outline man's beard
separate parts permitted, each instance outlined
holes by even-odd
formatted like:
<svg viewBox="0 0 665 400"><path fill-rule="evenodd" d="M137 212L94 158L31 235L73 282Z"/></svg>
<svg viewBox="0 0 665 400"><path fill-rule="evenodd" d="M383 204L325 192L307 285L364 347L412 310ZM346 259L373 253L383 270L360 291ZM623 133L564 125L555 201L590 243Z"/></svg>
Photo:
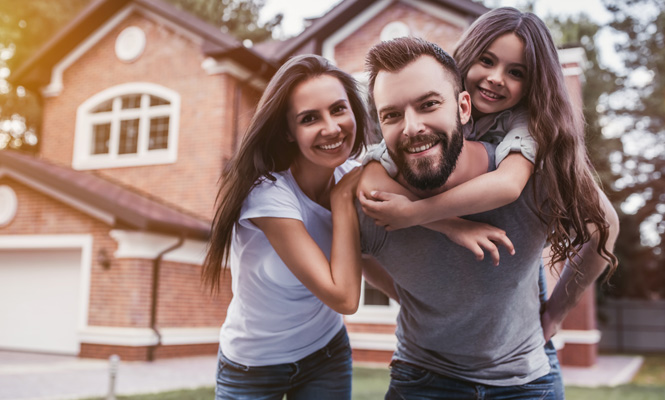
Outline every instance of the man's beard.
<svg viewBox="0 0 665 400"><path fill-rule="evenodd" d="M389 154L397 166L399 171L409 185L419 190L425 191L439 188L444 185L454 170L463 146L462 126L460 120L459 111L456 117L456 129L449 137L446 132L436 131L431 134L415 136L403 141L399 142L395 152L388 149ZM411 143L416 143L423 142L423 138L431 137L435 135L437 142L435 146L441 145L442 149L438 162L438 169L436 165L437 160L432 160L431 157L423 157L407 162L405 154Z"/></svg>

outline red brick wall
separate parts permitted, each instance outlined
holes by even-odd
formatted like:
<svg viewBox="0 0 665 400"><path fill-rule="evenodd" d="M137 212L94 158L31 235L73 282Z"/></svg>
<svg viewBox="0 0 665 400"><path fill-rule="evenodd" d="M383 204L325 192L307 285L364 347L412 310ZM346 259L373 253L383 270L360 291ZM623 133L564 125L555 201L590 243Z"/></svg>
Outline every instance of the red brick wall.
<svg viewBox="0 0 665 400"><path fill-rule="evenodd" d="M371 20L338 44L335 48L335 60L338 66L344 70L351 73L359 72L364 70L364 59L369 48L380 41L380 33L387 24L396 21L400 21L406 24L409 28L412 36L420 37L438 44L445 50L452 52L464 29L427 14L420 10L399 2L395 2L377 15Z"/></svg>
<svg viewBox="0 0 665 400"><path fill-rule="evenodd" d="M118 246L108 234L111 228L104 223L93 218L82 212L8 177L0 178L0 185L8 185L16 192L18 203L16 216L10 224L0 228L0 235L33 235L92 234L93 241L88 322L89 326L140 327L150 327L152 261L141 259L116 259L112 257ZM157 327L210 327L221 326L231 297L230 273L223 281L220 293L216 298L208 294L201 284L200 278L201 266L162 261L160 279ZM105 270L94 258L102 248L111 258L111 267Z"/></svg>
<svg viewBox="0 0 665 400"><path fill-rule="evenodd" d="M132 15L115 28L63 73L64 90L59 96L46 98L44 102L44 119L40 150L44 158L70 166L72 161L77 107L91 96L115 85L131 82L151 82L171 89L181 94L181 109L179 129L178 159L175 164L103 169L100 173L142 192L158 197L165 203L177 206L205 219L211 218L223 156L229 154L232 142L232 97L234 93L234 79L226 75L209 75L200 67L205 57L199 50L201 45L166 26L141 16ZM146 34L146 46L143 54L133 63L120 62L115 55L114 49L116 36L127 26L139 26ZM250 97L256 98L256 91Z"/></svg>

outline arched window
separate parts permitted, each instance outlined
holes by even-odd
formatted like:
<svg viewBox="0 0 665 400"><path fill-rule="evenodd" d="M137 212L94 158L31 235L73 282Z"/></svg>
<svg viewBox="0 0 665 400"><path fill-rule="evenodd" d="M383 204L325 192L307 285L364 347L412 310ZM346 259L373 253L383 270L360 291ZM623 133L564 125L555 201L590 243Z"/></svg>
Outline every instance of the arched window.
<svg viewBox="0 0 665 400"><path fill-rule="evenodd" d="M177 143L180 107L180 97L178 93L167 88L151 83L130 83L112 87L93 96L80 105L77 111L77 117L73 165L74 169L93 169L171 163L177 160Z"/></svg>

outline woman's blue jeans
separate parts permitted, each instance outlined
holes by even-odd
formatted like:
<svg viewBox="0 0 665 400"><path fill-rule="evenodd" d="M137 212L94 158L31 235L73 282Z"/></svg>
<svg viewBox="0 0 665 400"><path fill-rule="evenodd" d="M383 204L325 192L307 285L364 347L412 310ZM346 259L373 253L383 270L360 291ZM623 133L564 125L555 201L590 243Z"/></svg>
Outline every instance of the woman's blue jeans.
<svg viewBox="0 0 665 400"><path fill-rule="evenodd" d="M342 328L336 336L324 347L296 362L276 365L254 367L242 365L227 359L220 348L218 360L217 385L215 390L216 400L228 399L241 400L245 399L260 400L282 400L285 394L288 400L307 400L311 399L332 400L346 400L351 399L352 365L351 350L346 329Z"/></svg>

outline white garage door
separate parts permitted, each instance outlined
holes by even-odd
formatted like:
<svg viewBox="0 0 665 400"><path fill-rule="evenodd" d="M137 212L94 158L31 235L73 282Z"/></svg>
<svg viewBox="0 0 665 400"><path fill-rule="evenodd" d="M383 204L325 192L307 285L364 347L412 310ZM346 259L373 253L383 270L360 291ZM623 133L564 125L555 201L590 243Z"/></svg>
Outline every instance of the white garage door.
<svg viewBox="0 0 665 400"><path fill-rule="evenodd" d="M80 345L77 334L80 311L80 290L81 249L58 249L36 250L32 249L12 250L0 249L0 348L19 350L71 354L75 355L79 353Z"/></svg>

